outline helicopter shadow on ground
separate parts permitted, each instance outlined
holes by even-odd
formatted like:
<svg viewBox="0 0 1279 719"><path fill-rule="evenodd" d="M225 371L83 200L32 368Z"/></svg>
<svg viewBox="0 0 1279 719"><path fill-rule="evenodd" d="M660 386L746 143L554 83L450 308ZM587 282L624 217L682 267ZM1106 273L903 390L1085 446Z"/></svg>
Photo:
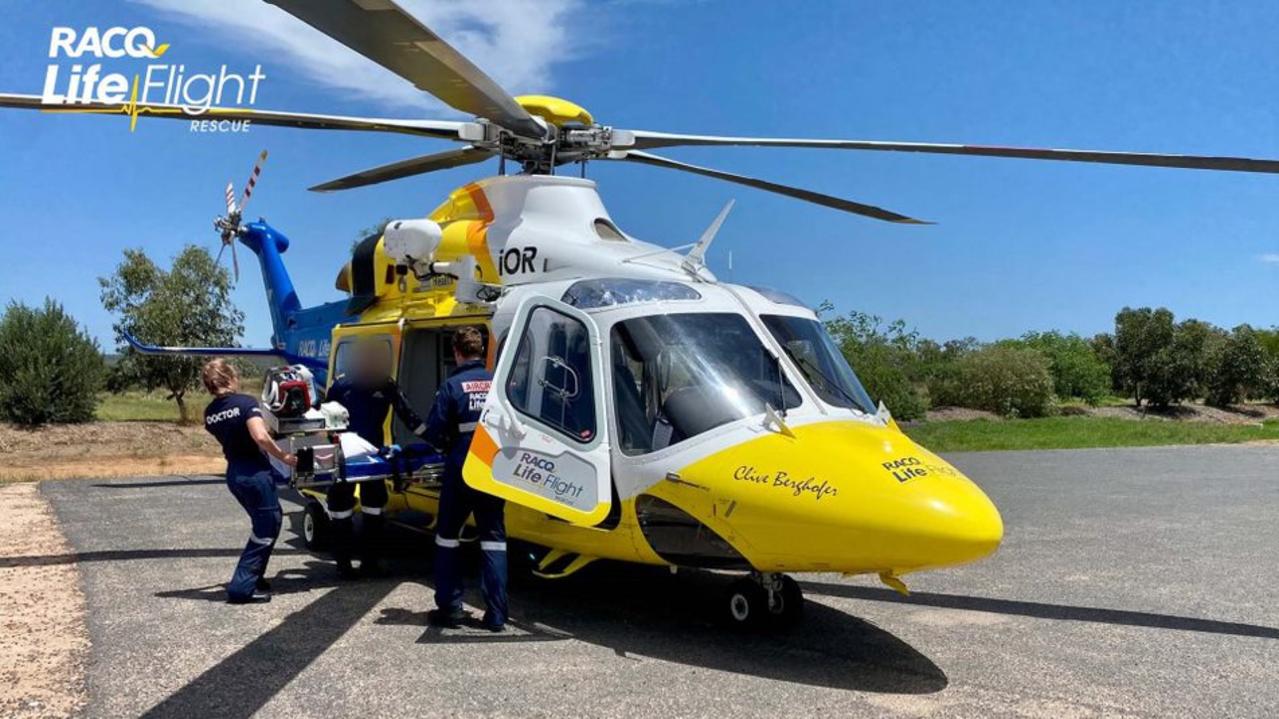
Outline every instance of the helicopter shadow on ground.
<svg viewBox="0 0 1279 719"><path fill-rule="evenodd" d="M930 659L894 635L862 619L814 602L806 602L804 618L793 628L748 633L725 626L716 620L716 611L734 576L687 570L675 575L662 568L599 562L564 580L543 580L512 567L511 589L511 632L492 636L478 630L447 631L427 626L425 611L385 608L377 623L426 626L419 643L450 643L576 640L607 647L620 657L657 660L820 687L887 693L920 694L941 691L949 682L944 672ZM471 576L467 601L473 606L483 606Z"/></svg>
<svg viewBox="0 0 1279 719"><path fill-rule="evenodd" d="M549 642L546 651L554 651L554 642L576 640L607 647L622 658L651 659L821 687L889 693L920 694L941 691L949 683L944 672L928 658L893 635L861 619L809 601L801 624L789 630L757 634L736 632L713 621L718 597L734 577L690 570L674 576L664 569L600 562L565 580L538 580L520 566L512 566L511 598L513 611L510 632L493 635L478 629L442 630L427 626L425 607L382 607L372 620L377 624L423 626L419 643L472 643ZM149 717L250 717L354 625L367 619L400 584L410 582L430 587L429 543L422 535L395 533L388 549L390 578L349 583L337 581L332 564L321 556L271 575L274 595L317 592L317 598L183 686L143 715ZM159 592L161 598L224 602L224 584ZM482 607L472 560L467 603ZM296 552L302 543L296 532L284 534L280 543ZM288 518L296 530L302 513L293 511Z"/></svg>

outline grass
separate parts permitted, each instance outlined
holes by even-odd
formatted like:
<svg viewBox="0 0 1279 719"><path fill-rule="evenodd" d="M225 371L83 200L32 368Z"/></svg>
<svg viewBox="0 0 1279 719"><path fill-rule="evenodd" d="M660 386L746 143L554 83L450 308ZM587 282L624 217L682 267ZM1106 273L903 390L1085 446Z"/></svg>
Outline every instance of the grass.
<svg viewBox="0 0 1279 719"><path fill-rule="evenodd" d="M104 392L100 394L95 418L101 421L149 421L176 422L180 419L176 402L167 398L167 392L163 391L145 392L140 390L131 390L118 394ZM204 410L210 399L203 389L194 389L187 392L185 397L189 415L192 420L201 420ZM261 379L245 379L241 391L256 397L261 393Z"/></svg>
<svg viewBox="0 0 1279 719"><path fill-rule="evenodd" d="M1191 421L1135 420L1112 418L1068 416L1037 419L996 421L982 420L926 422L903 428L909 436L931 450L940 452L957 451L1057 449L1235 443L1263 440L1279 440L1279 421L1268 421L1262 424L1227 424Z"/></svg>

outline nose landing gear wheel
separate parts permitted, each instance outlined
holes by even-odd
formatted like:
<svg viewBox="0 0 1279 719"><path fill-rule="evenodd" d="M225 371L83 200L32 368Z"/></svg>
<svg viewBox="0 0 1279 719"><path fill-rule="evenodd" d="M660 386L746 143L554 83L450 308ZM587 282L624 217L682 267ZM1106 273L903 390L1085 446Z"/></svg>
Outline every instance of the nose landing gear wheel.
<svg viewBox="0 0 1279 719"><path fill-rule="evenodd" d="M726 596L726 617L731 627L742 629L753 629L762 627L769 612L767 592L756 582L748 578L742 578L731 584Z"/></svg>
<svg viewBox="0 0 1279 719"><path fill-rule="evenodd" d="M730 626L743 629L784 628L796 624L802 616L804 601L801 588L792 577L776 573L753 573L732 583L726 594L726 618Z"/></svg>

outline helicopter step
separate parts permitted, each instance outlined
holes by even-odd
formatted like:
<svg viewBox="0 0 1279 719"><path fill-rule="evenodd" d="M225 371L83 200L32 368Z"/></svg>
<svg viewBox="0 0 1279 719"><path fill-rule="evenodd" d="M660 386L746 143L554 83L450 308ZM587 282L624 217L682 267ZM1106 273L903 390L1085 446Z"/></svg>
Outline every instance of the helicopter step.
<svg viewBox="0 0 1279 719"><path fill-rule="evenodd" d="M723 607L728 624L734 628L749 630L784 628L792 626L802 618L804 602L802 590L797 581L788 575L774 572L754 572L733 582L724 594Z"/></svg>

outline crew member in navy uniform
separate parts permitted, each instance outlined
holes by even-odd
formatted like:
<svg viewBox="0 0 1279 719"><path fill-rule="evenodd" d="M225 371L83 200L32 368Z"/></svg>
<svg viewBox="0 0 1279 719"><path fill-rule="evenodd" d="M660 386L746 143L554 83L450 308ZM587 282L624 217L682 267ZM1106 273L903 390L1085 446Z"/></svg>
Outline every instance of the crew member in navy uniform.
<svg viewBox="0 0 1279 719"><path fill-rule="evenodd" d="M250 517L251 533L227 589L228 601L237 604L270 601L270 588L264 576L273 547L281 529L282 511L277 495L275 476L268 459L268 454L291 466L296 464L295 457L281 449L270 437L257 400L249 395L239 394L239 377L233 366L221 359L212 359L202 368L202 380L205 387L214 397L205 410L205 427L221 444L227 463L226 479L228 488Z"/></svg>
<svg viewBox="0 0 1279 719"><path fill-rule="evenodd" d="M379 449L384 446L384 426L390 409L416 434L422 435L427 427L412 409L389 373L389 346L385 340L369 339L356 343L352 375L339 375L328 390L325 400L339 403L348 410L349 429ZM355 484L360 486L360 505L363 516L363 529L360 546L360 573L370 577L382 574L379 559L384 523L383 511L388 501L386 481L379 479L360 482L336 482L330 486L326 499L334 534L334 552L338 574L348 580L357 576L351 563L354 534Z"/></svg>
<svg viewBox="0 0 1279 719"><path fill-rule="evenodd" d="M462 468L492 382L492 374L484 367L484 337L476 327L461 327L453 333L452 345L457 367L439 390L428 418L425 439L446 454L436 533L435 579L436 583L435 601L437 608L428 613L429 620L435 625L455 627L468 617L462 606L463 587L459 560L461 531L468 517L474 513L482 554L481 589L487 608L481 626L495 632L503 630L507 617L507 554L503 499L467 487L462 476Z"/></svg>

